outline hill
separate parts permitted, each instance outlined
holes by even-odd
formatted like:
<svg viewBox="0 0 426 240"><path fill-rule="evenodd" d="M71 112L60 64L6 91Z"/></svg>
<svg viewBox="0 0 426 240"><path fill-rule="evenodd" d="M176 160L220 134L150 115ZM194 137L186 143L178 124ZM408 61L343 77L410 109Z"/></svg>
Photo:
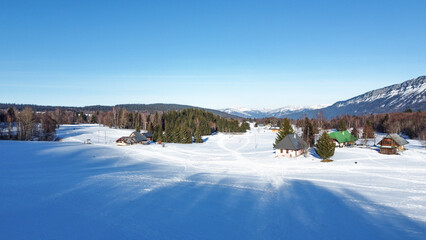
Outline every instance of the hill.
<svg viewBox="0 0 426 240"><path fill-rule="evenodd" d="M86 106L82 107L66 106L54 106L44 105L24 104L4 103L0 103L0 109L6 109L9 107L14 107L19 110L22 110L27 107L30 107L36 111L40 112L45 111L53 111L58 108L60 109L67 110L82 112L89 111L111 111L115 107L120 107L125 109L129 111L139 111L153 113L157 111L162 112L181 110L190 108L199 109L203 109L214 114L222 117L231 118L237 119L242 117L227 113L217 110L205 108L186 105L157 103L153 104L119 104L114 106L98 105Z"/></svg>

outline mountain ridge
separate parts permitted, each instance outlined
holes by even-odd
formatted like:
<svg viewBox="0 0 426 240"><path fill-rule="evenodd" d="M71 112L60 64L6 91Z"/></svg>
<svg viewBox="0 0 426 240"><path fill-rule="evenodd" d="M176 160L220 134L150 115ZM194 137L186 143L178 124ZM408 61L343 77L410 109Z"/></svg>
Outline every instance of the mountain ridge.
<svg viewBox="0 0 426 240"><path fill-rule="evenodd" d="M338 101L333 104L327 106L321 107L310 106L306 107L296 107L292 109L289 107L280 108L266 112L261 110L250 109L250 111L239 111L232 108L222 109L222 111L242 117L249 118L257 118L274 117L281 118L285 117L295 119L302 117L316 117L321 112L325 118L330 118L345 114L354 115L361 115L377 113L396 112L404 111L409 108L415 111L419 110L426 111L426 76L419 76L419 77L408 80L401 83L392 85L369 91L346 100Z"/></svg>
<svg viewBox="0 0 426 240"><path fill-rule="evenodd" d="M129 111L142 111L150 113L155 113L156 111L163 112L173 111L186 109L191 108L199 109L203 109L214 114L222 117L231 118L237 119L241 117L223 112L218 110L187 105L175 104L162 103L146 104L118 104L113 106L105 105L92 105L80 107L68 106L54 106L46 105L26 104L0 103L0 109L6 109L9 107L14 107L18 109L18 110L22 110L26 107L30 107L36 111L53 111L58 108L63 110L80 111L111 111L115 107L120 107L125 109Z"/></svg>

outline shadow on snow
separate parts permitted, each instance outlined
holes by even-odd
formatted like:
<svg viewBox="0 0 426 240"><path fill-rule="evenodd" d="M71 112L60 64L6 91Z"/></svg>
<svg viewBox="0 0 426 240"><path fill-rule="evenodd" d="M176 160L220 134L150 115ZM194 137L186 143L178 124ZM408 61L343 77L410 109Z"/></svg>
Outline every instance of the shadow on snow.
<svg viewBox="0 0 426 240"><path fill-rule="evenodd" d="M0 189L3 195L0 219L0 231L5 239L27 238L36 239L56 238L85 239L221 239L425 239L426 233L425 223L412 220L394 209L371 201L356 192L347 190L342 194L336 193L307 181L295 180L289 181L278 189L267 185L253 187L249 184L238 184L239 179L224 176L213 183L208 174L196 174L185 178L181 181L172 181L151 189L145 189L169 174L158 166L146 163L137 163L125 166L114 166L114 160L99 160L95 163L87 164L87 154L70 151L64 153L63 159L70 159L69 169L60 169L60 163L47 165L43 168L31 170L30 175L36 181L20 182L29 174L29 170L17 171L9 176L10 180L4 181ZM147 186L145 181L152 181ZM1 167L8 166L0 163Z"/></svg>

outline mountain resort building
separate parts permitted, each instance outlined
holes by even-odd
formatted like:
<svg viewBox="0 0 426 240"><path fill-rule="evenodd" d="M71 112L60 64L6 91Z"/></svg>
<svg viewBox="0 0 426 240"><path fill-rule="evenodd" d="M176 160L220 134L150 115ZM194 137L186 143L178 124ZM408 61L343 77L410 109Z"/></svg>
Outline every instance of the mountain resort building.
<svg viewBox="0 0 426 240"><path fill-rule="evenodd" d="M379 146L380 144L380 153L385 154L398 154L399 150L400 151L406 150L405 149L404 145L408 144L408 141L398 135L399 134L391 133L393 134L389 134L381 140L378 144Z"/></svg>
<svg viewBox="0 0 426 240"><path fill-rule="evenodd" d="M305 151L305 150L308 146L306 142L301 139L297 134L289 134L281 140L275 147L276 151L275 150L276 156L277 157L296 157L302 155Z"/></svg>
<svg viewBox="0 0 426 240"><path fill-rule="evenodd" d="M341 147L349 145L353 145L357 139L356 137L355 137L350 133L346 130L344 131L338 131L329 133L329 136L332 140L335 143L336 147Z"/></svg>

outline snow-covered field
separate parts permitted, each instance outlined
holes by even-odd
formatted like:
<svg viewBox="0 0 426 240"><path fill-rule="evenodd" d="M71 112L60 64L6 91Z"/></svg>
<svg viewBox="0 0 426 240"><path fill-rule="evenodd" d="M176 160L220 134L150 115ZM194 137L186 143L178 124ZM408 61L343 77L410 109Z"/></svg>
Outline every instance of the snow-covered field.
<svg viewBox="0 0 426 240"><path fill-rule="evenodd" d="M410 140L407 151L395 156L381 155L376 150L365 148L337 148L333 163L321 163L319 159L312 156L294 158L275 158L272 146L276 133L257 129L243 135L223 135L207 136L204 144L181 144L117 146L112 142L121 136L130 134L131 130L110 129L96 125L67 125L57 130L62 142L34 142L0 141L0 239L426 239L426 150L420 141ZM87 139L91 139L92 144L83 144Z"/></svg>

